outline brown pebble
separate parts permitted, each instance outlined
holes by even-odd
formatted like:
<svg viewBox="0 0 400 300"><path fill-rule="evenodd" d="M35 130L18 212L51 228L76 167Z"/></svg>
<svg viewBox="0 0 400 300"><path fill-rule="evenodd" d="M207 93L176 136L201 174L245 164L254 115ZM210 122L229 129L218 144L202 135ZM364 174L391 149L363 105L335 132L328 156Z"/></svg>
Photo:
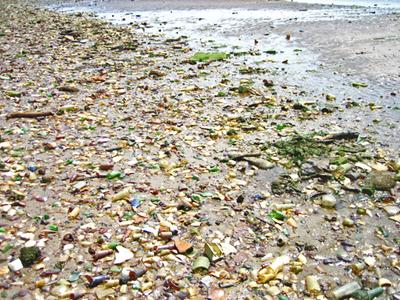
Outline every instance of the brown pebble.
<svg viewBox="0 0 400 300"><path fill-rule="evenodd" d="M175 246L177 249L179 253L185 253L192 249L192 244L188 242L181 240L177 239L176 241L175 239Z"/></svg>
<svg viewBox="0 0 400 300"><path fill-rule="evenodd" d="M99 167L99 169L103 171L107 171L113 169L113 165L111 164L101 164Z"/></svg>

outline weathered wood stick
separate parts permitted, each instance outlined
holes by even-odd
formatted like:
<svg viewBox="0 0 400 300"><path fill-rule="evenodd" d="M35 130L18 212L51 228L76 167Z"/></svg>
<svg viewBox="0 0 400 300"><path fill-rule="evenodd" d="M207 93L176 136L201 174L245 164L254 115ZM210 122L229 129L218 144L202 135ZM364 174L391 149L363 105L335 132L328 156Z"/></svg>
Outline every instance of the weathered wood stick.
<svg viewBox="0 0 400 300"><path fill-rule="evenodd" d="M325 143L331 143L335 141L336 140L351 140L358 139L358 138L360 134L357 132L347 131L349 132L343 132L329 135L323 138L320 142Z"/></svg>
<svg viewBox="0 0 400 300"><path fill-rule="evenodd" d="M54 113L52 112L46 111L48 112L17 112L11 113L6 116L7 119L14 118L36 118L50 116L54 115Z"/></svg>
<svg viewBox="0 0 400 300"><path fill-rule="evenodd" d="M228 153L228 155L229 159L236 160L236 161L245 160L246 158L257 157L261 156L261 153L242 153L244 154L236 153Z"/></svg>

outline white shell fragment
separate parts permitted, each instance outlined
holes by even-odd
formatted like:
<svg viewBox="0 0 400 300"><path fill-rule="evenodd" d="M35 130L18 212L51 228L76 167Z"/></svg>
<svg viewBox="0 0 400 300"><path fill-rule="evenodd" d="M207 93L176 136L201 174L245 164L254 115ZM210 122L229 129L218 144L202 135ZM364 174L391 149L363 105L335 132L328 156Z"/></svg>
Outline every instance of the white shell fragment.
<svg viewBox="0 0 400 300"><path fill-rule="evenodd" d="M133 258L134 255L133 254L130 250L121 246L117 246L116 248L118 252L116 253L115 258L114 264L120 264Z"/></svg>
<svg viewBox="0 0 400 300"><path fill-rule="evenodd" d="M18 272L19 270L23 269L23 267L22 263L20 259L17 259L13 261L8 264L10 270L14 272Z"/></svg>

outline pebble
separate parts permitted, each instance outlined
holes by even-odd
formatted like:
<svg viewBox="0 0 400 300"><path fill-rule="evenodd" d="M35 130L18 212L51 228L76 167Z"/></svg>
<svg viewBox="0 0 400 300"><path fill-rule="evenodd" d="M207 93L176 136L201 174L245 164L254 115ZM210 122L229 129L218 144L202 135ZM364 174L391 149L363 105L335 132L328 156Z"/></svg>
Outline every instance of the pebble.
<svg viewBox="0 0 400 300"><path fill-rule="evenodd" d="M400 207L396 206L384 206L383 208L385 211L389 216L393 216L399 214L400 212Z"/></svg>
<svg viewBox="0 0 400 300"><path fill-rule="evenodd" d="M16 272L17 272L23 269L23 265L20 259L17 259L13 261L8 264L9 267L11 271Z"/></svg>
<svg viewBox="0 0 400 300"><path fill-rule="evenodd" d="M132 252L128 249L121 246L117 246L116 248L117 252L115 255L115 256L114 264L120 264L133 258L134 256Z"/></svg>
<svg viewBox="0 0 400 300"><path fill-rule="evenodd" d="M64 285L57 285L50 290L50 294L56 297L60 298L64 298L69 297L71 291L69 290L71 289Z"/></svg>
<svg viewBox="0 0 400 300"><path fill-rule="evenodd" d="M337 200L335 196L331 194L327 194L322 196L320 201L320 205L325 208L331 209L335 207L337 203Z"/></svg>
<svg viewBox="0 0 400 300"><path fill-rule="evenodd" d="M369 178L371 186L376 189L379 190L385 191L389 191L396 186L396 182L394 174L390 172L382 171L375 171L371 173Z"/></svg>
<svg viewBox="0 0 400 300"><path fill-rule="evenodd" d="M354 226L355 223L352 219L348 218L344 218L342 224L345 226L349 227Z"/></svg>

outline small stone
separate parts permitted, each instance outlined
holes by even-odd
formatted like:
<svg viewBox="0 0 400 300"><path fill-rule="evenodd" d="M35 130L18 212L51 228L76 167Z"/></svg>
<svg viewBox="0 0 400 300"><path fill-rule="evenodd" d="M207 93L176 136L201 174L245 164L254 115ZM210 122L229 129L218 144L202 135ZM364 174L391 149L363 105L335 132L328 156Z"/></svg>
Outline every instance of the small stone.
<svg viewBox="0 0 400 300"><path fill-rule="evenodd" d="M397 214L397 215L390 217L390 219L396 222L400 222L400 214Z"/></svg>
<svg viewBox="0 0 400 300"><path fill-rule="evenodd" d="M159 70L150 70L149 75L153 77L162 77L166 75L167 74Z"/></svg>
<svg viewBox="0 0 400 300"><path fill-rule="evenodd" d="M207 275L203 277L202 278L200 281L201 283L207 287L210 287L213 282L215 281L213 277L208 275Z"/></svg>
<svg viewBox="0 0 400 300"><path fill-rule="evenodd" d="M336 99L336 97L334 95L330 94L326 94L326 100L329 101L335 101Z"/></svg>
<svg viewBox="0 0 400 300"><path fill-rule="evenodd" d="M343 226L345 226L350 227L354 225L354 221L349 218L344 218L343 223L342 221Z"/></svg>
<svg viewBox="0 0 400 300"><path fill-rule="evenodd" d="M295 228L299 227L298 226L297 223L293 218L289 218L287 221L287 224L292 227Z"/></svg>
<svg viewBox="0 0 400 300"><path fill-rule="evenodd" d="M177 248L178 252L182 254L187 252L193 249L191 248L193 247L191 243L181 240L177 239L176 241L175 239L175 247Z"/></svg>
<svg viewBox="0 0 400 300"><path fill-rule="evenodd" d="M364 258L364 261L367 266L372 267L375 265L376 259L373 257L369 257L371 256Z"/></svg>
<svg viewBox="0 0 400 300"><path fill-rule="evenodd" d="M326 194L321 197L321 201L320 204L322 207L330 209L335 207L337 202L336 197L331 194Z"/></svg>
<svg viewBox="0 0 400 300"><path fill-rule="evenodd" d="M46 285L46 281L45 279L41 279L35 282L35 287L37 288L41 288L45 286Z"/></svg>
<svg viewBox="0 0 400 300"><path fill-rule="evenodd" d="M320 293L321 292L321 288L318 281L316 277L312 275L308 275L305 279L306 284L306 288L309 293L313 295L316 295Z"/></svg>
<svg viewBox="0 0 400 300"><path fill-rule="evenodd" d="M224 290L213 285L210 289L209 292L209 299L218 300L226 300L228 299L226 295Z"/></svg>
<svg viewBox="0 0 400 300"><path fill-rule="evenodd" d="M255 166L260 169L263 170L265 170L273 168L275 165L272 163L266 160L258 158L248 157L250 158L245 158L245 162L246 161L251 165Z"/></svg>
<svg viewBox="0 0 400 300"><path fill-rule="evenodd" d="M134 256L132 252L128 249L121 246L117 246L116 248L118 252L116 253L115 258L114 264L120 264L133 258Z"/></svg>
<svg viewBox="0 0 400 300"><path fill-rule="evenodd" d="M397 206L386 206L382 209L384 209L386 213L390 216L393 216L399 213L400 213L400 208Z"/></svg>
<svg viewBox="0 0 400 300"><path fill-rule="evenodd" d="M393 173L384 171L375 171L377 172L372 172L369 178L369 185L373 188L377 190L388 191L395 187L396 183L395 177Z"/></svg>
<svg viewBox="0 0 400 300"><path fill-rule="evenodd" d="M276 297L277 296L281 293L281 288L280 290L278 286L270 286L272 287L268 288L267 292L272 296Z"/></svg>
<svg viewBox="0 0 400 300"><path fill-rule="evenodd" d="M0 267L0 277L1 277L9 273L9 269L7 265L3 265L5 266Z"/></svg>
<svg viewBox="0 0 400 300"><path fill-rule="evenodd" d="M400 171L400 158L398 158L393 164L393 166L396 171Z"/></svg>
<svg viewBox="0 0 400 300"><path fill-rule="evenodd" d="M267 87L272 87L274 86L274 82L272 80L264 79L263 82L264 86Z"/></svg>
<svg viewBox="0 0 400 300"><path fill-rule="evenodd" d="M1 142L0 145L0 149L10 149L11 147L11 143L9 142Z"/></svg>
<svg viewBox="0 0 400 300"><path fill-rule="evenodd" d="M99 167L100 170L104 171L108 171L113 169L113 164L101 164Z"/></svg>
<svg viewBox="0 0 400 300"><path fill-rule="evenodd" d="M74 93L78 92L79 90L76 86L70 85L63 85L65 86L61 86L58 88L59 90L60 91Z"/></svg>
<svg viewBox="0 0 400 300"><path fill-rule="evenodd" d="M68 296L69 296L70 292L69 288L67 286L63 285L58 285L51 289L50 294L56 297L60 298L64 298Z"/></svg>
<svg viewBox="0 0 400 300"><path fill-rule="evenodd" d="M121 294L126 294L128 291L128 285L127 284L123 284L122 286L121 284L120 291Z"/></svg>
<svg viewBox="0 0 400 300"><path fill-rule="evenodd" d="M18 272L19 270L23 269L23 265L20 259L17 259L13 261L8 264L9 269L14 272Z"/></svg>
<svg viewBox="0 0 400 300"><path fill-rule="evenodd" d="M115 292L114 290L110 288L109 289L98 288L95 292L98 299L104 299L114 294Z"/></svg>

